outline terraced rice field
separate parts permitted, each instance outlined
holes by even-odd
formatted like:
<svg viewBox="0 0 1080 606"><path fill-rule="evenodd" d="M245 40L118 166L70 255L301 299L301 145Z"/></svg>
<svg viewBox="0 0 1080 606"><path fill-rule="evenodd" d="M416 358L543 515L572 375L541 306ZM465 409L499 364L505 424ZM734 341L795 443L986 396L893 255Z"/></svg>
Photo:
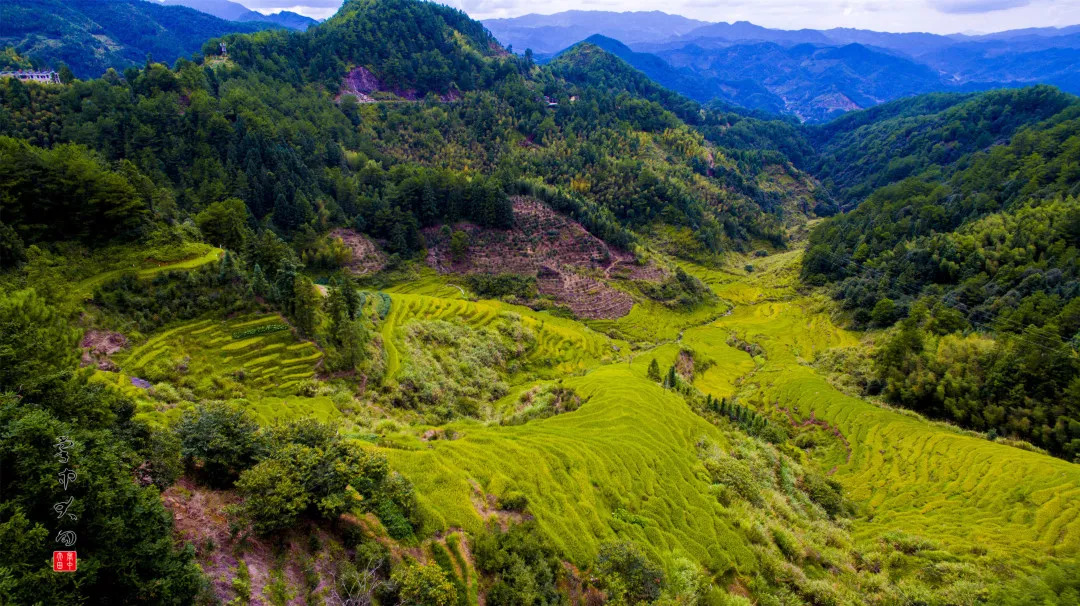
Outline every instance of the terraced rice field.
<svg viewBox="0 0 1080 606"><path fill-rule="evenodd" d="M736 566L743 571L754 565L753 557L729 512L709 493L704 471L695 456L694 443L705 434L719 439L715 429L688 409L684 401L643 378L637 365L612 364L563 382L588 400L580 410L514 427L487 427L466 423L456 428L465 437L454 441L438 441L421 451L388 450L392 463L415 482L432 530L457 526L479 532L483 523L471 502L474 480L487 493L498 495L512 489L526 493L539 525L576 564L586 564L595 556L598 543L619 534L645 544L663 561L670 561L673 554L686 555L720 573ZM612 516L619 508L645 519L642 525L628 524Z"/></svg>
<svg viewBox="0 0 1080 606"><path fill-rule="evenodd" d="M418 270L418 277L404 282L385 287L384 291L389 293L416 294L449 299L466 298L465 291L458 276L440 274L428 267L423 267Z"/></svg>
<svg viewBox="0 0 1080 606"><path fill-rule="evenodd" d="M814 303L800 300L741 308L715 324L716 328L744 331L749 339L766 348L769 357L743 395L758 394L767 405L788 408L797 419L819 418L838 428L852 448L848 460L834 460L836 478L865 509L865 516L856 527L856 535L871 537L892 529L935 539L954 549L986 548L1005 556L1037 558L1042 554L1069 555L1080 553L1080 465L989 441L841 394L811 369L797 362L824 345L844 345L850 337L832 325L827 318L808 309Z"/></svg>
<svg viewBox="0 0 1080 606"><path fill-rule="evenodd" d="M141 378L172 369L182 376L209 377L212 382L227 377L237 383L240 397L250 391L282 395L295 394L299 382L313 377L323 353L310 342L298 340L290 329L235 339L232 334L263 326L285 323L280 314L252 315L226 321L202 320L178 325L151 336L146 342L117 359L124 372ZM193 391L212 389L207 385L196 385ZM186 369L177 370L178 364L183 364Z"/></svg>
<svg viewBox="0 0 1080 606"><path fill-rule="evenodd" d="M723 303L716 306L708 306L704 305L688 311L671 309L650 300L636 302L628 314L615 320L590 320L585 323L594 330L633 342L647 345L661 341L672 341L677 339L682 331L689 327L696 326L718 317L727 311L728 307Z"/></svg>
<svg viewBox="0 0 1080 606"><path fill-rule="evenodd" d="M554 374L562 375L579 373L600 363L613 361L627 354L627 344L590 330L573 321L535 312L527 308L494 301L471 302L463 299L444 299L423 295L395 293L391 295L391 310L380 326L380 330L387 356L388 376L392 378L401 366L400 353L395 334L396 329L413 319L430 320L453 320L477 327L490 325L504 312L516 313L521 317L524 325L534 331L538 344L530 360Z"/></svg>
<svg viewBox="0 0 1080 606"><path fill-rule="evenodd" d="M140 278L145 279L152 277L157 274L166 271L193 269L218 260L224 253L223 249L207 246L205 252L182 260L170 263L153 263L148 261L135 270ZM88 296L99 286L122 275L126 268L104 272L78 282L72 287L72 292L82 297Z"/></svg>
<svg viewBox="0 0 1080 606"><path fill-rule="evenodd" d="M955 550L986 549L1013 557L1037 559L1046 555L1075 555L1080 553L1080 465L975 437L956 430L842 394L804 363L825 348L855 344L855 336L835 326L824 312L822 300L792 295L787 285L798 257L791 257L772 267L773 282L761 280L765 290L748 296L757 304L739 305L732 314L706 327L687 332L687 339L716 330L733 332L765 348L767 360L740 392L740 397L791 411L796 419L820 419L839 429L850 446L850 456L825 462L850 495L866 509L855 527L855 534L866 539L894 529L934 539ZM747 293L721 290L723 296L738 300Z"/></svg>
<svg viewBox="0 0 1080 606"><path fill-rule="evenodd" d="M799 250L753 260L757 271L749 275L735 268L722 272L685 265L735 308L719 305L695 327L658 321L651 338L661 346L636 352L632 358L603 356L611 342L575 322L546 320L546 350L573 368L589 368L586 374L563 381L587 399L580 410L510 428L457 423L458 440L430 442L411 450L387 448L388 457L415 483L432 530L455 527L476 530L484 524L472 503L473 481L491 495L518 489L526 494L538 523L576 564L590 561L599 543L617 533L649 546L663 562L684 554L718 573L734 567L745 573L754 563L730 513L712 497L693 446L699 438L717 434L679 399L644 377L652 357L665 369L683 345L716 362L694 382L704 392L758 405L768 410L787 410L795 422L816 421L837 428L851 449L824 449L820 462L858 506L851 533L862 543L876 543L884 533L896 530L931 539L954 558L979 554L1003 565L1037 566L1053 557L1080 557L1080 465L986 440L840 393L807 364L820 350L857 343L857 337L831 323L825 300L795 292ZM413 317L455 317L474 324L490 322L505 304L443 300L413 295L396 295L387 330ZM726 343L732 333L765 349L757 360ZM646 520L640 527L614 518L613 512L621 508ZM637 335L647 337L650 316L644 313L635 320Z"/></svg>

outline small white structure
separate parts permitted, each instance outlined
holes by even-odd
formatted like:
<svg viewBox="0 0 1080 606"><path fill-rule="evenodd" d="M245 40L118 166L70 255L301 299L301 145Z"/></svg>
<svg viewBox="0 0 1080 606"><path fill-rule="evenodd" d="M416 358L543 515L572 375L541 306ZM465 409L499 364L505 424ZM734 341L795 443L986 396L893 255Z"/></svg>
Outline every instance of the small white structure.
<svg viewBox="0 0 1080 606"><path fill-rule="evenodd" d="M51 70L45 71L38 71L18 70L16 71L0 71L0 78L8 77L12 78L16 78L22 81L30 81L46 83L60 83L59 76L57 72Z"/></svg>

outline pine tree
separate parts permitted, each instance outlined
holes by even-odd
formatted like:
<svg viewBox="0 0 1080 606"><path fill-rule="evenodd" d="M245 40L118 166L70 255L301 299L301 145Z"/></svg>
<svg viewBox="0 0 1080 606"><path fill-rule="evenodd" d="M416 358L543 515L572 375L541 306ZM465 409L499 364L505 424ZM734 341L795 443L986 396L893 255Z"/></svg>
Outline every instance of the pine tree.
<svg viewBox="0 0 1080 606"><path fill-rule="evenodd" d="M677 377L674 364L669 369L665 381L664 388L675 388L677 385Z"/></svg>
<svg viewBox="0 0 1080 606"><path fill-rule="evenodd" d="M648 367L647 376L650 380L660 383L661 379L659 366L657 361L654 357Z"/></svg>
<svg viewBox="0 0 1080 606"><path fill-rule="evenodd" d="M355 285L351 277L344 275L341 282L346 306L347 315L350 320L356 318L362 304Z"/></svg>
<svg viewBox="0 0 1080 606"><path fill-rule="evenodd" d="M292 303L293 312L292 316L295 324L302 333L309 336L313 335L315 331L319 301L314 285L310 279L302 275L296 275L293 282Z"/></svg>
<svg viewBox="0 0 1080 606"><path fill-rule="evenodd" d="M218 282L222 284L237 277L238 273L235 260L230 251L226 250L224 255L220 263L220 267L218 277Z"/></svg>
<svg viewBox="0 0 1080 606"><path fill-rule="evenodd" d="M254 296L261 297L265 297L269 294L270 286L260 265L256 263L253 270L250 288Z"/></svg>
<svg viewBox="0 0 1080 606"><path fill-rule="evenodd" d="M336 345L340 345L349 320L348 315L348 307L342 287L340 285L332 287L326 300L326 313L330 320L330 338Z"/></svg>
<svg viewBox="0 0 1080 606"><path fill-rule="evenodd" d="M275 198L273 213L274 222L285 231L291 231L297 227L301 221L299 214L299 210L295 203L289 203L284 194L279 192Z"/></svg>

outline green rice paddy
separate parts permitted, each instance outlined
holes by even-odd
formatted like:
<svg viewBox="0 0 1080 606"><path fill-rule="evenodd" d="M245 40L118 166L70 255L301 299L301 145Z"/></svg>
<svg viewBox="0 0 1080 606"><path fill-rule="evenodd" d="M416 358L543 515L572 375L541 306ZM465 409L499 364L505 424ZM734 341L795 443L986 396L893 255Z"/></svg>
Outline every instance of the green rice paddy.
<svg viewBox="0 0 1080 606"><path fill-rule="evenodd" d="M682 313L641 303L624 319L583 323L500 302L465 300L457 289L431 276L385 288L391 302L385 318L378 318L377 297L369 296L363 313L375 317L386 358L389 385L402 367L401 327L413 320L445 320L486 327L506 313L516 313L538 339L524 373L508 379L512 389L495 407L512 406L526 389L559 380L585 400L578 410L509 427L462 420L449 424L456 439L423 441L413 431L382 436L377 447L414 483L425 517L420 536L457 529L478 533L488 524L476 507L477 492L498 495L517 490L528 496L528 512L554 544L573 564L588 566L603 541L616 537L636 540L667 565L686 556L716 574L752 575L759 565L744 508L720 504L697 452L702 440L728 447L725 434L690 409L685 400L645 377L653 358L666 370L684 348L710 364L694 378L694 387L716 397L734 398L775 418L824 421L841 432L848 446L811 450L813 465L842 484L857 508L849 530L859 545L871 548L893 530L930 539L951 558L978 557L1030 569L1054 559L1080 556L1080 465L994 442L840 393L809 365L818 351L858 343L858 338L830 321L827 300L795 290L799 250L753 259L755 272L745 272L742 259L723 271L682 264L719 294L719 303ZM301 384L314 377L322 352L287 330L253 333L252 329L284 322L276 313L188 322L164 329L115 359L121 371L98 375L136 397L142 417L168 423L189 403L167 403L130 383L133 377L171 384L200 398L242 400L264 424L311 415L327 422L348 418L329 397L298 394ZM730 344L732 336L765 350L755 358Z"/></svg>
<svg viewBox="0 0 1080 606"><path fill-rule="evenodd" d="M218 260L224 253L223 249L201 244L192 243L185 246L191 249L192 254L182 259L161 263L148 259L143 259L137 263L132 263L130 268L122 267L93 275L74 284L71 292L85 298L92 294L94 289L122 275L125 271L134 270L140 278L146 279L164 271L185 270L193 269Z"/></svg>
<svg viewBox="0 0 1080 606"><path fill-rule="evenodd" d="M197 398L244 400L259 419L268 422L310 416L329 421L341 414L327 397L305 397L298 394L301 383L313 379L323 353L313 344L300 340L289 330L277 330L240 338L233 336L249 334L253 329L283 324L285 319L277 314L251 314L226 320L206 319L179 324L154 334L141 344L113 358L120 368L119 373L99 373L100 377L135 397L139 405L139 413L154 422L164 422L175 419L193 398L184 398L174 406L150 397L152 392L132 385L131 377L157 384L166 383Z"/></svg>
<svg viewBox="0 0 1080 606"><path fill-rule="evenodd" d="M470 301L462 299L446 299L423 295L394 292L391 296L391 310L379 326L387 358L387 375L392 378L400 368L400 352L395 331L410 320L450 320L477 327L490 325L504 313L514 313L520 316L523 324L535 333L538 347L532 352L530 362L536 367L545 369L548 373L560 376L579 373L599 364L611 362L627 355L628 344L587 328L574 321L534 311L524 307L493 301Z"/></svg>
<svg viewBox="0 0 1080 606"><path fill-rule="evenodd" d="M694 311L701 324L644 312L610 323L589 322L590 327L664 344L623 357L606 352L613 342L576 322L521 315L545 326L547 347L556 363L585 373L563 381L587 399L580 410L512 427L487 426L472 422L452 424L460 439L422 443L409 449L384 448L394 465L414 482L427 513L427 532L458 527L476 531L485 525L473 503L475 486L492 495L515 489L526 494L538 524L574 563L587 564L601 542L615 536L639 540L665 562L684 555L718 573L735 570L745 574L755 566L736 511L719 505L693 446L704 437L723 443L722 434L691 411L684 401L646 378L647 365L654 358L666 369L683 346L714 363L694 380L699 390L718 397L735 397L767 413L785 409L798 422L812 417L839 429L852 449L821 449L816 465L842 484L857 509L850 532L862 545L876 544L886 532L897 531L930 539L955 558L974 554L1011 565L1036 566L1050 558L1080 555L1080 465L996 443L842 394L808 365L818 351L857 343L857 337L831 323L824 300L795 292L799 250L753 260L756 272L720 271L684 265L734 306ZM491 321L506 305L396 294L388 326L412 317L454 317L476 325ZM727 343L731 334L765 349L756 359ZM613 515L618 509L640 517L645 524L628 524Z"/></svg>

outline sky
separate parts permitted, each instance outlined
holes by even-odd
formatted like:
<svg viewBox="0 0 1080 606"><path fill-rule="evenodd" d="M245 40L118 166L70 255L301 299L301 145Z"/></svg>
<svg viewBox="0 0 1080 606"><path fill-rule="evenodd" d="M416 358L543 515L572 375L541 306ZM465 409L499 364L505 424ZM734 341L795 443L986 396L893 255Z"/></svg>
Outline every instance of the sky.
<svg viewBox="0 0 1080 606"><path fill-rule="evenodd" d="M662 0L549 0L540 6L533 0L444 0L445 4L461 9L476 19L511 17L532 13L553 13L570 10L643 11L659 10L705 21L749 21L762 26L786 29L848 27L896 32L919 31L937 33L984 33L1029 27L1062 26L1080 24L1080 0ZM331 17L343 0L239 0L251 9L266 13L288 10L320 19Z"/></svg>

